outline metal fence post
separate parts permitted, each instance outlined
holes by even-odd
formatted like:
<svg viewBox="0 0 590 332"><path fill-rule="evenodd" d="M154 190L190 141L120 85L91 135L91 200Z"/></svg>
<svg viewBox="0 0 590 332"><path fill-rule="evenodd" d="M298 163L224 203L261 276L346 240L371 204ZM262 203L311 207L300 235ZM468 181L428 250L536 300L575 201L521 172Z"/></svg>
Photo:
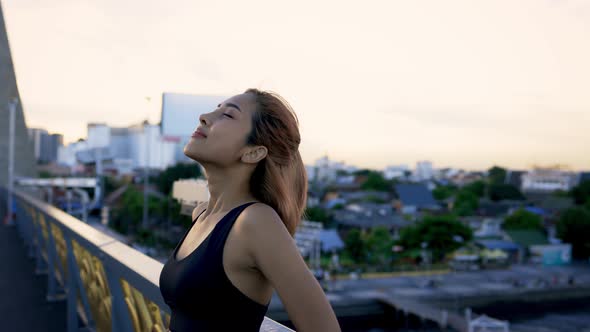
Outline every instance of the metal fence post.
<svg viewBox="0 0 590 332"><path fill-rule="evenodd" d="M75 258L73 254L73 250L69 235L65 237L67 249L67 264L68 268L67 289L66 291L67 295L67 332L79 332L77 306L77 288L78 290L77 278L75 278L75 274L77 274L75 263Z"/></svg>
<svg viewBox="0 0 590 332"><path fill-rule="evenodd" d="M48 245L47 243L48 268L48 288L47 301L57 301L63 299L63 295L58 289L58 284L55 271L57 266L58 270L59 269L57 261L57 250L55 241L53 236L53 232L51 228L51 222L47 221Z"/></svg>
<svg viewBox="0 0 590 332"><path fill-rule="evenodd" d="M108 264L105 264L105 273L107 277L108 286L111 293L111 303L112 307L111 311L112 331L130 332L134 332L133 326L127 305L124 299L124 295L120 281L120 275L116 273Z"/></svg>
<svg viewBox="0 0 590 332"><path fill-rule="evenodd" d="M36 267L35 272L37 275L45 273L47 267L47 263L46 263L42 254L42 249L45 245L44 240L42 234L41 226L41 222L38 217L39 212L35 210L35 217L38 221L36 225L38 226L35 229L35 234L37 242L36 247Z"/></svg>

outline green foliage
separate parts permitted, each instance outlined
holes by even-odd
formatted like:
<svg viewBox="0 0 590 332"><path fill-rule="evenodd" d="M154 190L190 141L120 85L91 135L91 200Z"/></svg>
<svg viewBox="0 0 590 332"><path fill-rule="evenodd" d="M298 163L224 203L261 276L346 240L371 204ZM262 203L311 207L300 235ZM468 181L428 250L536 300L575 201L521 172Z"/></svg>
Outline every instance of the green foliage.
<svg viewBox="0 0 590 332"><path fill-rule="evenodd" d="M368 252L368 262L371 264L380 264L382 265L390 263L392 256L392 250L391 250L394 241L390 232L386 227L380 226L372 228L370 232L366 237L365 241L365 246Z"/></svg>
<svg viewBox="0 0 590 332"><path fill-rule="evenodd" d="M361 189L366 190L387 191L391 191L392 187L391 182L385 179L381 173L376 171L370 171L367 175L366 181L361 184Z"/></svg>
<svg viewBox="0 0 590 332"><path fill-rule="evenodd" d="M479 205L479 199L477 195L470 190L461 189L458 193L455 200L453 207L453 211L456 215L461 216L466 216L473 215L477 209Z"/></svg>
<svg viewBox="0 0 590 332"><path fill-rule="evenodd" d="M543 229L541 217L533 213L523 209L519 209L511 215L506 218L502 226L504 229L511 230L541 230Z"/></svg>
<svg viewBox="0 0 590 332"><path fill-rule="evenodd" d="M39 178L52 178L53 176L49 171L43 170L41 171L39 171Z"/></svg>
<svg viewBox="0 0 590 332"><path fill-rule="evenodd" d="M363 200L363 201L375 203L380 204L386 203L387 201L375 195L367 195Z"/></svg>
<svg viewBox="0 0 590 332"><path fill-rule="evenodd" d="M484 196L486 188L486 185L483 181L479 180L466 185L459 189L456 195L455 201L453 207L453 213L459 216L466 216L473 215L479 207L479 198Z"/></svg>
<svg viewBox="0 0 590 332"><path fill-rule="evenodd" d="M468 191L472 193L478 197L483 197L485 194L486 185L483 181L479 180L468 184L461 188L461 191Z"/></svg>
<svg viewBox="0 0 590 332"><path fill-rule="evenodd" d="M590 210L583 207L574 207L564 211L561 216L557 224L557 235L563 242L572 244L572 257L580 259L587 259L590 255Z"/></svg>
<svg viewBox="0 0 590 332"><path fill-rule="evenodd" d="M574 199L575 203L579 205L585 204L589 199L590 201L590 180L586 180L578 185L572 189L571 194Z"/></svg>
<svg viewBox="0 0 590 332"><path fill-rule="evenodd" d="M152 247L155 246L156 242L156 238L153 233L153 232L147 229L141 228L137 232L136 236L137 240L140 244Z"/></svg>
<svg viewBox="0 0 590 332"><path fill-rule="evenodd" d="M119 205L112 210L112 217L111 226L118 231L124 234L134 233L139 229L143 219L143 204L144 202L143 193L138 190L134 187L130 186L121 197L121 201ZM157 220L161 221L166 220L169 216L175 216L171 218L181 219L179 212L180 208L177 202L172 210L170 204L174 204L174 200L162 199L153 196L149 196L148 201L148 211L150 220Z"/></svg>
<svg viewBox="0 0 590 332"><path fill-rule="evenodd" d="M169 194L172 188L173 182L179 179L194 178L201 176L200 170L197 164L178 163L176 165L169 167L152 180L157 186L159 191L167 195Z"/></svg>
<svg viewBox="0 0 590 332"><path fill-rule="evenodd" d="M488 180L490 184L502 184L505 182L506 174L507 174L506 169L503 168L498 166L494 166L488 170Z"/></svg>
<svg viewBox="0 0 590 332"><path fill-rule="evenodd" d="M457 190L456 186L450 185L448 186L437 186L432 192L433 195L435 199L440 200L444 200L450 197L455 194Z"/></svg>
<svg viewBox="0 0 590 332"><path fill-rule="evenodd" d="M489 187L489 197L492 201L509 200L524 200L525 198L519 190L519 189L512 185L506 184L491 184Z"/></svg>
<svg viewBox="0 0 590 332"><path fill-rule="evenodd" d="M414 252L420 249L423 242L427 243L428 249L432 251L434 260L438 260L442 258L447 254L455 250L472 239L473 235L472 230L457 220L455 216L449 215L444 216L426 216L422 221L401 230L399 239L396 243L404 247L404 251ZM463 240L459 242L453 237L460 236Z"/></svg>
<svg viewBox="0 0 590 332"><path fill-rule="evenodd" d="M356 229L351 229L348 233L344 241L345 243L345 249L353 260L357 262L362 262L365 260L367 252L360 230Z"/></svg>
<svg viewBox="0 0 590 332"><path fill-rule="evenodd" d="M332 208L334 210L339 210L344 209L344 204L340 203L335 204Z"/></svg>
<svg viewBox="0 0 590 332"><path fill-rule="evenodd" d="M323 222L321 223L327 222L331 219L329 215L323 208L319 207L307 207L305 210L304 214L308 220L312 221Z"/></svg>
<svg viewBox="0 0 590 332"><path fill-rule="evenodd" d="M365 176L369 175L372 171L373 170L367 169L361 169L353 172L353 175L360 176Z"/></svg>
<svg viewBox="0 0 590 332"><path fill-rule="evenodd" d="M104 176L103 179L104 188L105 192L105 196L107 196L124 184L120 182L122 181L118 181L114 178L110 176Z"/></svg>

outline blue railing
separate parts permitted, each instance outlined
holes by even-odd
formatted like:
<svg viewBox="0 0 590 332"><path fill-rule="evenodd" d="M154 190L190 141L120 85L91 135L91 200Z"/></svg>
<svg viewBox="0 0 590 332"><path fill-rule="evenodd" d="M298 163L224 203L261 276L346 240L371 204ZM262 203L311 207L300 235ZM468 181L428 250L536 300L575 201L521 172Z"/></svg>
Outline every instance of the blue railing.
<svg viewBox="0 0 590 332"><path fill-rule="evenodd" d="M16 210L16 226L29 251L29 256L35 257L36 273L46 273L48 277L47 301L67 300L67 321L68 331L79 331L79 318L87 328L97 331L150 332L167 331L170 318L170 309L161 296L158 279L163 266L160 262L97 230L63 211L36 198L30 193L15 189L14 196ZM284 332L292 330L266 317L260 331L271 331ZM7 189L2 189L2 201L6 201Z"/></svg>

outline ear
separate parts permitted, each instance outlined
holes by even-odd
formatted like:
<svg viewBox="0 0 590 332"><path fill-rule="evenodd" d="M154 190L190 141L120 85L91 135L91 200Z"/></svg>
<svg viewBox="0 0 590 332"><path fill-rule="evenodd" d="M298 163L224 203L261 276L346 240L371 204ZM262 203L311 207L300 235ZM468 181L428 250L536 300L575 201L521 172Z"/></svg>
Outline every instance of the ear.
<svg viewBox="0 0 590 332"><path fill-rule="evenodd" d="M244 162L249 163L253 163L253 164L258 162L266 157L268 152L267 148L264 146L259 145L254 147L249 148L246 152L242 154L241 160Z"/></svg>

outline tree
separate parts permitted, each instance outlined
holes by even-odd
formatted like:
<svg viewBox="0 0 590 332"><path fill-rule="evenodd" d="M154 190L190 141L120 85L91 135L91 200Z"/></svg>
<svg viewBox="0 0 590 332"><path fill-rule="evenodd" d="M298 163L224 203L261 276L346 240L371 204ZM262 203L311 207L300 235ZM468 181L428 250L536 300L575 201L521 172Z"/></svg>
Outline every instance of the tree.
<svg viewBox="0 0 590 332"><path fill-rule="evenodd" d="M444 216L426 216L422 221L401 230L399 239L396 243L404 247L404 251L422 249L421 245L424 241L433 254L433 258L438 259L443 258L446 254L459 248L462 244L471 240L473 236L472 230L457 220L455 216L450 215Z"/></svg>
<svg viewBox="0 0 590 332"><path fill-rule="evenodd" d="M485 194L486 185L483 180L478 180L464 186L461 190L462 191L468 191L472 193L478 197L483 197Z"/></svg>
<svg viewBox="0 0 590 332"><path fill-rule="evenodd" d="M542 222L542 218L536 214L523 209L519 209L511 215L506 218L502 226L504 229L511 230L543 230Z"/></svg>
<svg viewBox="0 0 590 332"><path fill-rule="evenodd" d="M488 191L489 197L492 201L509 200L524 200L525 198L519 190L515 186L508 184L491 184Z"/></svg>
<svg viewBox="0 0 590 332"><path fill-rule="evenodd" d="M432 193L435 199L440 200L444 200L450 197L454 194L456 193L457 189L455 186L450 185L448 186L438 186L434 189L433 189Z"/></svg>
<svg viewBox="0 0 590 332"><path fill-rule="evenodd" d="M578 206L565 210L562 214L556 226L557 234L563 242L572 244L572 255L574 258L583 259L590 257L590 237L588 236L590 233L590 211L583 207L576 207Z"/></svg>
<svg viewBox="0 0 590 332"><path fill-rule="evenodd" d="M366 238L365 242L367 250L369 254L368 260L370 264L379 264L383 265L389 263L392 257L392 252L393 240L392 236L390 232L387 228L382 226L378 226L371 229L371 231Z"/></svg>
<svg viewBox="0 0 590 332"><path fill-rule="evenodd" d="M453 205L453 211L456 215L460 216L464 216L473 215L477 209L479 205L479 197L470 190L465 190L463 189L458 192Z"/></svg>
<svg viewBox="0 0 590 332"><path fill-rule="evenodd" d="M491 184L504 184L506 178L507 170L503 168L498 166L494 166L488 170L488 182Z"/></svg>
<svg viewBox="0 0 590 332"><path fill-rule="evenodd" d="M304 214L307 219L311 221L315 221L325 223L329 222L331 219L329 215L323 208L319 207L315 206L317 207L307 207Z"/></svg>
<svg viewBox="0 0 590 332"><path fill-rule="evenodd" d="M366 250L364 242L360 230L356 229L351 229L348 233L345 239L345 248L353 259L357 262L363 262L366 257Z"/></svg>
<svg viewBox="0 0 590 332"><path fill-rule="evenodd" d="M579 205L585 204L586 202L590 200L590 180L586 180L578 185L572 189L571 194L574 199L575 203Z"/></svg>
<svg viewBox="0 0 590 332"><path fill-rule="evenodd" d="M392 187L391 186L391 182L385 179L381 173L376 171L370 171L367 175L366 181L361 184L361 189L367 190L386 191L390 191Z"/></svg>
<svg viewBox="0 0 590 332"><path fill-rule="evenodd" d="M201 176L200 170L197 164L177 163L176 165L169 167L153 179L158 188L158 190L167 195L169 194L172 188L173 182L179 179L194 178Z"/></svg>
<svg viewBox="0 0 590 332"><path fill-rule="evenodd" d="M360 169L353 172L353 175L358 176L366 176L373 171L369 169Z"/></svg>

